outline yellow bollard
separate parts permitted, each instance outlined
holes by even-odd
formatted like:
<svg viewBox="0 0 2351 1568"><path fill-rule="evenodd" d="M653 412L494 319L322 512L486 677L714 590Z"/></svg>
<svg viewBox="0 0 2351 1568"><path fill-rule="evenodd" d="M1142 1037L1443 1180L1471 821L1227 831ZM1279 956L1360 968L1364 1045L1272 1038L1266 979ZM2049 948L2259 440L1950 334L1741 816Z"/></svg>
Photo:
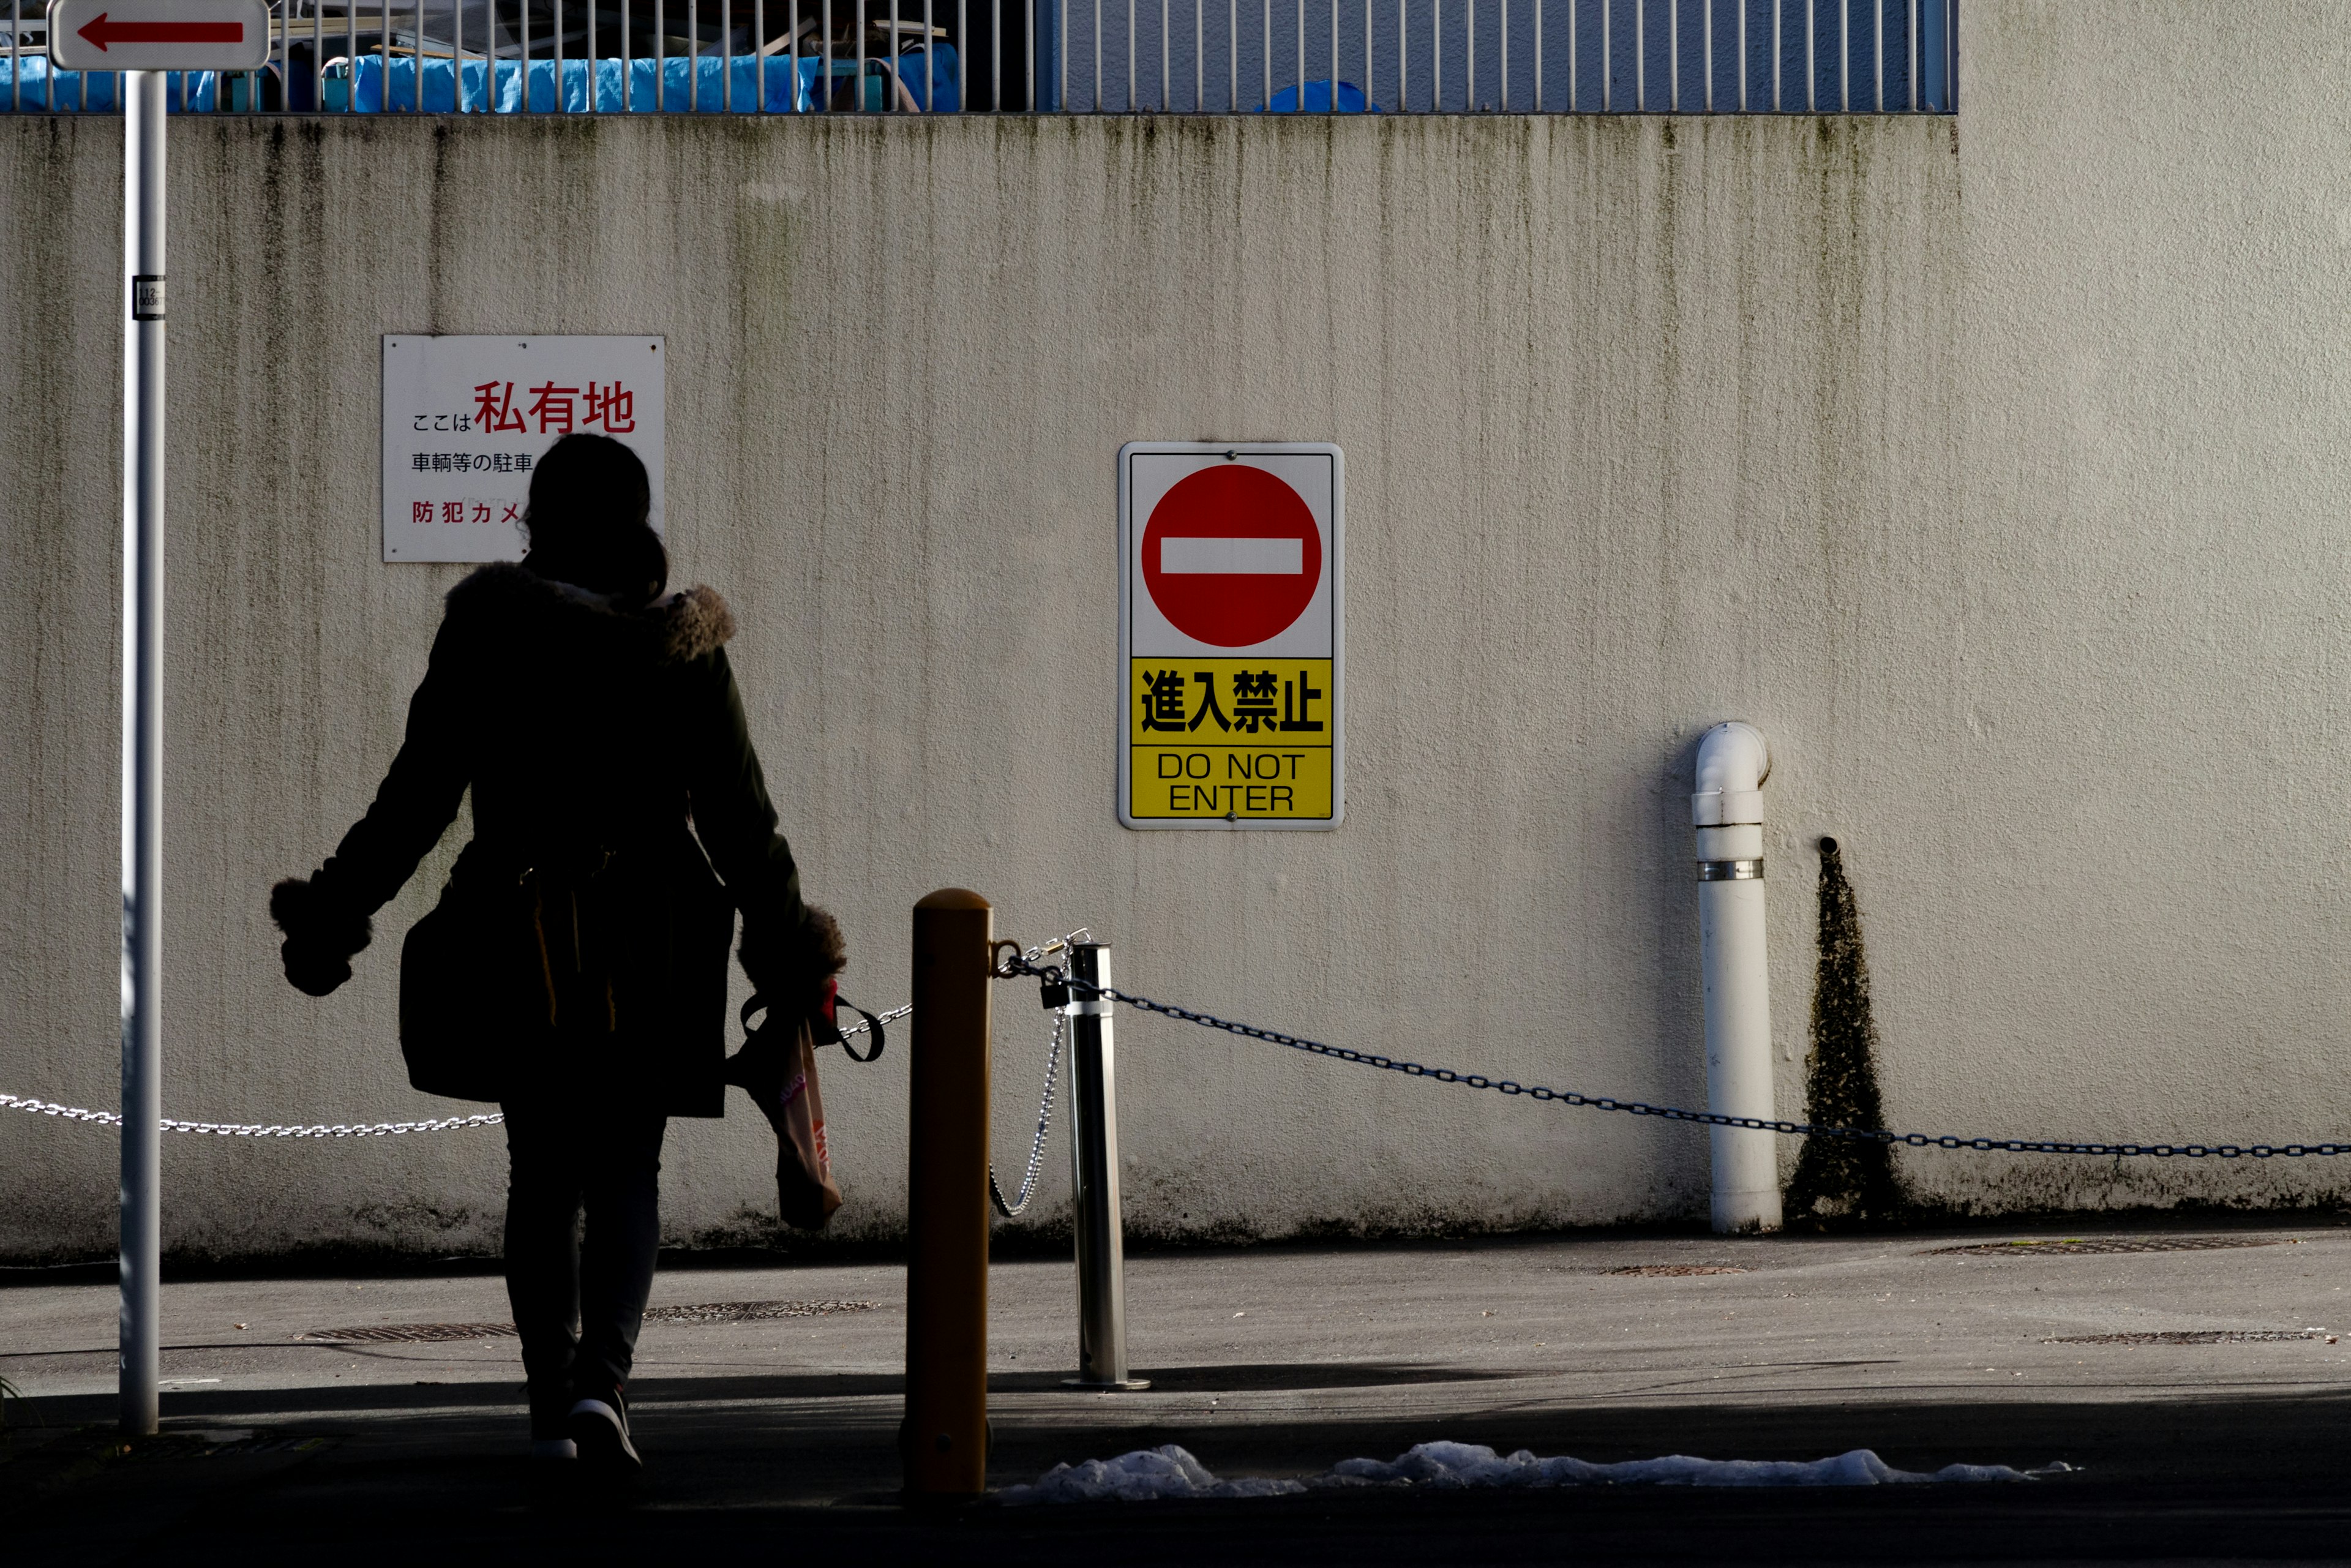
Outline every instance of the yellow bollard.
<svg viewBox="0 0 2351 1568"><path fill-rule="evenodd" d="M968 890L946 889L925 897L914 907L910 1128L908 1327L904 1423L900 1435L908 1497L975 1496L985 1490L987 1458L986 1379L989 1089L991 904Z"/></svg>

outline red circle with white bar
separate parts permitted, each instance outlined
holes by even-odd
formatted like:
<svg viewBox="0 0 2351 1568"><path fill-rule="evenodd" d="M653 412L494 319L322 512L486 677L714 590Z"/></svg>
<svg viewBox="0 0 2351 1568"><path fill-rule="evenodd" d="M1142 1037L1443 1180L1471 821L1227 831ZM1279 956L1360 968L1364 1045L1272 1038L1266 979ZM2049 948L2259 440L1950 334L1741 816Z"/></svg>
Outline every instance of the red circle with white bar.
<svg viewBox="0 0 2351 1568"><path fill-rule="evenodd" d="M1200 643L1226 648L1251 647L1277 636L1294 623L1314 597L1323 570L1320 530L1306 502L1293 487L1265 469L1228 461L1191 474L1173 486L1155 505L1143 536L1141 565L1144 585L1155 605L1176 630Z"/></svg>

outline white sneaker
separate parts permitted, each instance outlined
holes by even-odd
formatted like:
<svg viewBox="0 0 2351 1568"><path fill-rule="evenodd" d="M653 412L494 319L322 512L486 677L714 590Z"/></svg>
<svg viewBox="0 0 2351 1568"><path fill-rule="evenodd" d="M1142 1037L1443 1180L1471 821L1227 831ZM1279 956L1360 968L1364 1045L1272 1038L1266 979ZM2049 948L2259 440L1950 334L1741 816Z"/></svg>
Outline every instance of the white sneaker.
<svg viewBox="0 0 2351 1568"><path fill-rule="evenodd" d="M592 1398L579 1399L569 1413L569 1425L582 1461L629 1471L639 1469L643 1462L630 1441L624 1408L616 1395L611 1402Z"/></svg>
<svg viewBox="0 0 2351 1568"><path fill-rule="evenodd" d="M577 1446L572 1438L533 1439L529 1455L533 1460L574 1460L577 1457Z"/></svg>

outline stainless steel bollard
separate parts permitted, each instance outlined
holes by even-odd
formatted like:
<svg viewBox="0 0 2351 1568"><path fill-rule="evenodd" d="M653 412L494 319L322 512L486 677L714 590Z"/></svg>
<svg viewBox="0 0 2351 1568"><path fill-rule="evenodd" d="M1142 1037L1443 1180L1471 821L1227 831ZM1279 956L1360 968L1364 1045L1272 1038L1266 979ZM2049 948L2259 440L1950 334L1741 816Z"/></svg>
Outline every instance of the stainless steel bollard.
<svg viewBox="0 0 2351 1568"><path fill-rule="evenodd" d="M1067 1385L1102 1390L1146 1388L1149 1381L1128 1376L1123 1282L1123 1240L1117 1145L1113 1015L1113 1003L1079 989L1073 993L1070 1082L1075 1245L1080 1305L1080 1375ZM1069 953L1071 979L1101 987L1111 984L1108 944L1079 943Z"/></svg>

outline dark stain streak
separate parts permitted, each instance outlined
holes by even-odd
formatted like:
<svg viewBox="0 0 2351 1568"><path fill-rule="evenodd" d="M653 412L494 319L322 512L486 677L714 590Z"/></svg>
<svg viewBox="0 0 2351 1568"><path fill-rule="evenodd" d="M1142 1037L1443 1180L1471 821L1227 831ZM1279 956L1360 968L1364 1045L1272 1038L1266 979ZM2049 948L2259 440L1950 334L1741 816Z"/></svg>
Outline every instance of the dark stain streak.
<svg viewBox="0 0 2351 1568"><path fill-rule="evenodd" d="M1886 1125L1876 1071L1877 1041L1857 905L1835 839L1823 838L1820 843L1818 957L1807 1069L1805 1120L1815 1124L1877 1128ZM1812 1138L1805 1140L1787 1196L1786 1215L1791 1226L1838 1218L1888 1218L1903 1207L1886 1145L1872 1141Z"/></svg>
<svg viewBox="0 0 2351 1568"><path fill-rule="evenodd" d="M445 223L448 214L452 129L445 120L434 125L433 167L428 187L428 255L427 322L424 331L435 334L443 332L445 315L444 308L444 259L449 253Z"/></svg>

